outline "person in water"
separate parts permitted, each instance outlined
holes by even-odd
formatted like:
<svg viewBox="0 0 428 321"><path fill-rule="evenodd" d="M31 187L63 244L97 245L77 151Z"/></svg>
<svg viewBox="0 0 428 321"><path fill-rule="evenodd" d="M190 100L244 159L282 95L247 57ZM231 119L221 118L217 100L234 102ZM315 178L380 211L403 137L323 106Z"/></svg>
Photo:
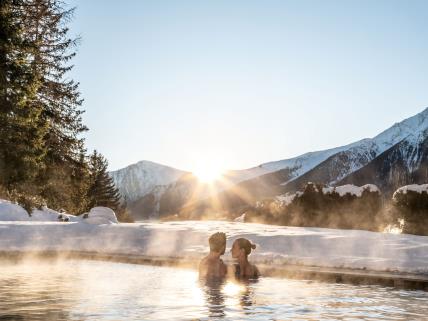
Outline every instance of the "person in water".
<svg viewBox="0 0 428 321"><path fill-rule="evenodd" d="M248 255L251 253L252 249L256 249L256 245L251 243L248 239L243 238L239 238L234 241L231 251L232 257L237 260L237 264L235 266L235 276L241 278L256 278L260 276L258 268L254 265L249 263L248 259Z"/></svg>
<svg viewBox="0 0 428 321"><path fill-rule="evenodd" d="M199 265L199 276L207 278L223 278L227 273L227 267L224 263L220 256L224 255L226 247L226 234L222 232L217 232L210 236L209 240L210 252L207 256L202 259Z"/></svg>

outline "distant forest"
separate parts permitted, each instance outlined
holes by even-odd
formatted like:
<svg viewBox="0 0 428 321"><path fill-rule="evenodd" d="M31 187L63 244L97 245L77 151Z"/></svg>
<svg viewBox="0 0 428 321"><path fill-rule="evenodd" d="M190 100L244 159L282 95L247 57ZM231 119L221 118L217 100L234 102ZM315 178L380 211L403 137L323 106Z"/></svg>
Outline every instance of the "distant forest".
<svg viewBox="0 0 428 321"><path fill-rule="evenodd" d="M375 231L400 231L411 234L428 235L428 194L425 185L414 185L419 191L404 187L398 189L390 200L384 198L378 188L362 188L361 196L351 192L339 194L335 189L326 187L321 184L307 183L303 190L289 196L289 200L285 202L277 199L266 200L258 203L255 207L247 209L245 218L247 222L260 222L272 224L294 226L305 226L350 229L361 229ZM336 187L339 189L350 185Z"/></svg>
<svg viewBox="0 0 428 321"><path fill-rule="evenodd" d="M72 60L75 55L79 39L70 37L68 25L75 9L68 7L63 1L53 0L1 0L0 5L0 197L14 201L24 206L31 216L31 209L44 206L74 214L84 213L94 206L106 206L115 210L120 220L128 220L126 213L120 202L120 195L112 180L107 173L107 160L99 153L95 151L88 155L82 134L89 129L82 122L82 99L79 89L79 83L69 77L69 72L73 67Z"/></svg>

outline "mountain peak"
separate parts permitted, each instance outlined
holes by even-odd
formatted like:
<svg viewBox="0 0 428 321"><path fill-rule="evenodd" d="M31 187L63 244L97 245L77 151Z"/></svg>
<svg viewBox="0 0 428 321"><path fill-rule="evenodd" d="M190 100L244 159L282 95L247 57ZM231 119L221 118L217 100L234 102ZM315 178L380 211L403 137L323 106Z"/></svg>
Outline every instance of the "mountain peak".
<svg viewBox="0 0 428 321"><path fill-rule="evenodd" d="M115 182L116 186L118 186L120 193L130 201L134 200L149 193L157 186L164 186L172 183L188 172L183 171L172 167L146 160L143 160L126 167L109 173Z"/></svg>
<svg viewBox="0 0 428 321"><path fill-rule="evenodd" d="M396 123L392 126L379 134L373 138L373 141L384 148L388 148L394 145L410 136L418 136L422 134L428 127L428 108L425 108L423 111L400 122Z"/></svg>

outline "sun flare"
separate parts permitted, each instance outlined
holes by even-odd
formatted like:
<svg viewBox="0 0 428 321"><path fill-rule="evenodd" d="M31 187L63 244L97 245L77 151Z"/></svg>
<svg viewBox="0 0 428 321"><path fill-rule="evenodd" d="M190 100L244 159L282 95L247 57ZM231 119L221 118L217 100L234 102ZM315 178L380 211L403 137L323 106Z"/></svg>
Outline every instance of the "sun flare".
<svg viewBox="0 0 428 321"><path fill-rule="evenodd" d="M221 168L217 167L213 167L209 167L199 168L193 171L193 174L197 177L199 181L206 183L210 183L215 181L219 179L222 175L223 171Z"/></svg>
<svg viewBox="0 0 428 321"><path fill-rule="evenodd" d="M211 183L217 180L219 180L224 172L224 168L219 161L218 161L211 159L209 160L201 161L194 167L193 174L197 177L200 182L207 183Z"/></svg>

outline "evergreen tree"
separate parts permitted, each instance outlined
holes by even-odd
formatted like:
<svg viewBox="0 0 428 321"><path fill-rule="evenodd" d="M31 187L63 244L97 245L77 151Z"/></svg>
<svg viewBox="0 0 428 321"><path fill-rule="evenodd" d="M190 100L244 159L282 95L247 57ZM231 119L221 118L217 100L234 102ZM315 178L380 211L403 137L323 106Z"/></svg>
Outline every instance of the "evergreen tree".
<svg viewBox="0 0 428 321"><path fill-rule="evenodd" d="M69 30L66 24L72 16L74 9L66 9L62 1L54 0L26 0L24 5L25 11L23 22L27 39L34 44L34 56L32 62L32 69L40 83L36 95L37 102L42 108L40 123L49 126L43 139L47 151L43 160L45 165L38 177L38 185L43 187L41 194L47 201L49 205L55 208L62 207L71 212L80 212L82 200L76 200L76 195L82 194L81 190L89 183L84 178L88 175L76 176L79 172L84 172L86 165L80 156L85 152L83 139L79 135L87 129L82 122L80 106L82 102L78 88L79 84L66 78L67 74L73 67L69 62L75 55L75 49L78 39L72 39L68 36Z"/></svg>
<svg viewBox="0 0 428 321"><path fill-rule="evenodd" d="M24 203L29 210L43 199L47 200L47 205L53 208L64 208L70 212L81 212L86 206L85 198L89 184L89 175L83 140L79 135L87 129L82 123L80 107L82 103L77 83L67 78L67 72L73 68L70 61L75 54L74 50L78 39L71 39L68 35L67 24L73 13L73 9L67 9L61 0L1 0L0 5L0 186L9 194L12 199L20 201L24 198ZM34 197L40 201L34 202Z"/></svg>
<svg viewBox="0 0 428 321"><path fill-rule="evenodd" d="M43 159L46 154L46 146L44 140L48 128L45 123L41 121L43 110L43 106L38 102L37 91L41 88L41 84L31 64L35 46L33 42L27 38L26 31L23 21L25 14L25 0L2 0L0 4L0 184L10 195L15 200L27 198L26 204L31 197L38 195L39 191L33 180L44 166ZM28 209L32 208L31 204L27 204Z"/></svg>
<svg viewBox="0 0 428 321"><path fill-rule="evenodd" d="M120 199L121 197L118 190L115 185L113 179L108 175L107 171L108 163L104 156L100 154L95 150L89 158L90 184L88 192L88 209L97 206L103 206L108 207L116 211L120 209Z"/></svg>

